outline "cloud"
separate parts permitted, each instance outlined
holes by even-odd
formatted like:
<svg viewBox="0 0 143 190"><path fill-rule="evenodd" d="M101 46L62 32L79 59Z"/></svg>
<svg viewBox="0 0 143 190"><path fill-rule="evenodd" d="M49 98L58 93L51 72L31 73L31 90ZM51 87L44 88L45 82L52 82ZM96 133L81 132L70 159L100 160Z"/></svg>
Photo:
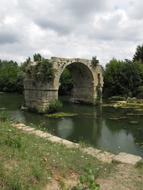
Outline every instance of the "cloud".
<svg viewBox="0 0 143 190"><path fill-rule="evenodd" d="M142 2L138 0L122 0L118 1L110 0L87 0L26 0L11 0L10 4L8 0L1 0L0 13L0 58L11 59L22 61L27 57L36 52L39 52L48 57L52 56L73 57L77 57L90 58L97 55L103 65L113 57L116 57L120 59L132 58L134 52L137 45L143 43L143 14L142 10L143 6Z"/></svg>

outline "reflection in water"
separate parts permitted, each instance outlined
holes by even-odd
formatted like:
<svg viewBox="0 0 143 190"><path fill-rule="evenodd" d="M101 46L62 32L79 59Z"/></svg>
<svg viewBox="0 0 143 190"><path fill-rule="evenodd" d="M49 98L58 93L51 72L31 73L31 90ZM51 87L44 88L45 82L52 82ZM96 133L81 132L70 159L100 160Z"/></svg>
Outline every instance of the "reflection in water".
<svg viewBox="0 0 143 190"><path fill-rule="evenodd" d="M69 119L65 118L67 119L62 119L58 124L58 130L57 128L58 136L65 139L72 135L74 129L72 128L74 127L73 122L71 119Z"/></svg>
<svg viewBox="0 0 143 190"><path fill-rule="evenodd" d="M131 153L143 156L143 125L142 127L143 120L143 116L129 116L130 111L132 114L133 110L125 110L106 108L98 107L83 105L77 105L64 102L63 112L77 113L78 115L74 117L55 119L51 118L47 118L46 116L20 111L20 107L23 101L23 97L15 94L14 95L10 94L0 95L0 108L6 108L13 118L14 119L20 121L18 122L23 122L28 125L34 124L39 125L48 129L51 133L66 139L76 142L82 141L95 147L117 153L122 151ZM129 121L134 121L133 120L138 122L134 125ZM124 119L117 120L115 119L121 117Z"/></svg>

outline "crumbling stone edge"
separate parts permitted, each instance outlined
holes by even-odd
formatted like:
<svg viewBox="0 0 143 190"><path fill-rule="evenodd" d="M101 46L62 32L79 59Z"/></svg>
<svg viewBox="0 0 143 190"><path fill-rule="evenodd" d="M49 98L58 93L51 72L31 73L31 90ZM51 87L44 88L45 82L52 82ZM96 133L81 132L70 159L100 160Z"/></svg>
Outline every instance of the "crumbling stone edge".
<svg viewBox="0 0 143 190"><path fill-rule="evenodd" d="M49 140L50 142L55 143L62 144L66 146L68 148L79 148L82 152L92 156L103 162L108 163L115 162L124 164L128 164L135 165L139 162L142 161L142 157L131 154L129 154L122 152L116 155L112 153L104 151L94 148L91 147L83 148L80 144L69 141L53 135L47 132L44 132L40 130L35 129L22 123L17 123L19 124L13 124L12 126L16 128L21 130L30 134L33 134L42 138L45 138Z"/></svg>

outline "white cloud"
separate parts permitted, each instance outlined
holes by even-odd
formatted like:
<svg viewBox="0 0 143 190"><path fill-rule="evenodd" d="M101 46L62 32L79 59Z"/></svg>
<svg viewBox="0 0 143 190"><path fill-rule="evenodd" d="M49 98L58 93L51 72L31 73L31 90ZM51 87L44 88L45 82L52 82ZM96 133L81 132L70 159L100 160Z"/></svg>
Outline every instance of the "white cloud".
<svg viewBox="0 0 143 190"><path fill-rule="evenodd" d="M112 57L116 57L120 59L132 58L134 52L137 45L143 43L143 11L142 13L143 3L138 0L128 0L126 1L122 0L118 1L112 0L89 0L87 3L87 0L29 0L11 0L10 2L7 0L1 0L0 13L0 58L22 61L27 57L38 51L46 57L54 56L71 57L77 57L90 58L95 55L99 57L100 61L104 64L109 61Z"/></svg>

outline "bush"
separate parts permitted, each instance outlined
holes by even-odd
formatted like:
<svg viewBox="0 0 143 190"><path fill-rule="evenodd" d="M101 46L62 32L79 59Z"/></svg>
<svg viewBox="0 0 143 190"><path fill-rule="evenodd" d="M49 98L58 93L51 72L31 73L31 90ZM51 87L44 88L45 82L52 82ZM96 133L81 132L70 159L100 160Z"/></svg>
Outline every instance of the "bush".
<svg viewBox="0 0 143 190"><path fill-rule="evenodd" d="M23 68L24 66L24 71L26 72L27 76L28 77L37 81L45 82L49 82L53 80L54 78L55 72L55 68L54 70L53 65L50 61L50 60L44 58L39 54L35 54L33 57L33 61L37 62L36 63L35 65L32 65L31 59L27 59L26 63L25 61Z"/></svg>
<svg viewBox="0 0 143 190"><path fill-rule="evenodd" d="M100 190L100 185L96 183L95 179L98 177L98 173L99 171L97 170L93 171L92 169L88 168L85 170L85 174L81 176L80 177L80 181L78 185L72 188L72 190L84 190L88 189L93 190Z"/></svg>
<svg viewBox="0 0 143 190"><path fill-rule="evenodd" d="M49 114L54 113L60 111L60 109L61 109L63 105L61 101L57 100L56 100L54 101L53 101L49 104L48 113L51 113Z"/></svg>
<svg viewBox="0 0 143 190"><path fill-rule="evenodd" d="M143 99L143 86L139 86L137 90L137 98L142 99Z"/></svg>
<svg viewBox="0 0 143 190"><path fill-rule="evenodd" d="M0 91L11 92L18 92L22 93L23 89L23 80L24 74L21 67L16 62L12 61L4 61L0 60Z"/></svg>
<svg viewBox="0 0 143 190"><path fill-rule="evenodd" d="M10 119L10 117L8 113L4 111L3 111L1 112L0 113L0 121L3 122L4 122Z"/></svg>

